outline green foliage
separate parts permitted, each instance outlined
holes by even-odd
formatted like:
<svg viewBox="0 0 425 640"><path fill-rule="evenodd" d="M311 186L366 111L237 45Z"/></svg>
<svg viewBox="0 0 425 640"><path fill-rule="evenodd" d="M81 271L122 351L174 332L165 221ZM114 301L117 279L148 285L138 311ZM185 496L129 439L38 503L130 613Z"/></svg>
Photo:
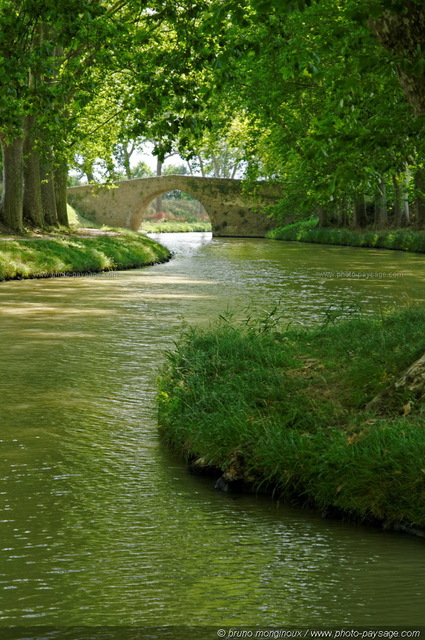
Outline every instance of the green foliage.
<svg viewBox="0 0 425 640"><path fill-rule="evenodd" d="M162 175L186 175L188 174L188 170L186 166L182 164L173 164L165 166L162 170Z"/></svg>
<svg viewBox="0 0 425 640"><path fill-rule="evenodd" d="M144 161L140 161L132 171L132 178L137 179L135 178L152 177L154 174L153 170L144 162Z"/></svg>
<svg viewBox="0 0 425 640"><path fill-rule="evenodd" d="M207 462L224 470L233 463L236 454L242 460L244 474L259 485L265 482L277 487L283 497L300 499L321 508L334 506L356 518L425 525L424 491L425 420L422 407L417 405L407 417L390 416L385 419L364 412L364 405L425 350L423 331L425 313L423 309L413 307L396 314L383 315L380 319L355 318L310 331L278 330L274 322L263 332L264 323L236 322L228 315L208 330L190 329L183 334L174 351L168 354L168 361L160 379L159 404L160 428L165 438L188 458L201 457Z"/></svg>
<svg viewBox="0 0 425 640"><path fill-rule="evenodd" d="M221 90L222 113L228 109L244 118L246 126L242 155L249 177L273 176L285 181L285 198L274 213L281 222L315 213L318 206L337 209L342 200L354 199L360 194L372 199L384 176L389 185L392 177L405 171L406 163L415 168L423 157L423 119L415 117L400 86L393 54L384 50L375 37L365 16L379 17L382 13L382 3L368 0L360 7L350 0L291 3L251 2L239 8L230 0L212 16L224 27L225 43L218 56L220 68L215 71Z"/></svg>

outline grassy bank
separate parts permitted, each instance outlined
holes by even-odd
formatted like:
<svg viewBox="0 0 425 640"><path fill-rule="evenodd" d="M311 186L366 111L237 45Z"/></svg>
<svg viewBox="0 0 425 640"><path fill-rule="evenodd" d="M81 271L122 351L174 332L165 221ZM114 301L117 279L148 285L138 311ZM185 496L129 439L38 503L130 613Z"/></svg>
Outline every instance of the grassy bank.
<svg viewBox="0 0 425 640"><path fill-rule="evenodd" d="M317 218L312 220L295 223L284 227L277 228L268 233L268 237L274 239L292 241L360 247L380 248L425 253L425 232L420 232L409 229L385 230L386 231L370 230L357 231L341 228L317 227Z"/></svg>
<svg viewBox="0 0 425 640"><path fill-rule="evenodd" d="M399 373L425 351L425 309L411 308L400 313L376 319L355 319L343 321L314 330L292 330L277 332L267 320L255 326L233 325L223 320L208 331L188 330L170 355L160 380L159 405L160 428L166 440L189 460L202 459L202 464L219 467L229 479L241 478L258 487L275 487L281 496L325 510L335 509L356 520L377 521L393 526L425 528L425 412L407 397L399 397L397 411L386 416L365 411L365 405Z"/></svg>
<svg viewBox="0 0 425 640"><path fill-rule="evenodd" d="M67 275L75 275L103 271L134 268L167 260L169 256L168 250L144 235L128 231L112 232L101 232L90 237L84 237L84 229L78 234L53 234L37 237L17 237L10 239L0 239L0 280Z"/></svg>
<svg viewBox="0 0 425 640"><path fill-rule="evenodd" d="M142 221L141 229L146 232L156 233L189 232L207 232L211 231L211 223L206 221L190 222L181 222L174 220L163 220L161 221Z"/></svg>

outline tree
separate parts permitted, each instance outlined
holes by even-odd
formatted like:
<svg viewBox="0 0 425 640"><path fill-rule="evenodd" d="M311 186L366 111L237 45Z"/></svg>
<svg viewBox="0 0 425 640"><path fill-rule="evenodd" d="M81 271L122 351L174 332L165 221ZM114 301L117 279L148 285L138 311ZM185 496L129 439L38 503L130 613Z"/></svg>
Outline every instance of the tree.
<svg viewBox="0 0 425 640"><path fill-rule="evenodd" d="M198 61L180 56L183 48L190 52L192 36L187 28L203 9L203 2L193 6L189 0L183 0L177 7L169 0L154 0L141 6L136 0L93 2L89 0L50 1L34 0L0 0L0 50L2 82L8 87L0 102L1 141L4 161L4 186L0 220L11 229L19 231L22 227L23 200L27 203L26 216L30 223L40 219L40 211L32 211L29 203L42 201L42 215L51 210L52 222L59 203L63 204L65 163L76 150L80 131L80 123L106 86L110 94L115 83L126 88L119 98L115 90L112 113L110 108L106 121L120 121L120 130L125 124L125 114L133 113L132 132L128 124L127 139L139 137L141 131L153 130L155 136L162 137L162 147L182 128L193 125L192 111L196 108L197 98L194 83ZM24 158L26 162L25 190L31 189L33 197L22 199ZM164 84L173 75L173 93L169 96L163 91ZM103 127L101 121L106 112L106 107L98 116L97 132ZM161 118L158 114L164 114L167 106L170 114Z"/></svg>
<svg viewBox="0 0 425 640"><path fill-rule="evenodd" d="M141 161L133 168L132 173L133 178L137 178L152 177L154 174L153 170L152 170L146 162L142 161Z"/></svg>
<svg viewBox="0 0 425 640"><path fill-rule="evenodd" d="M134 154L136 152L141 150L144 140L130 140L124 139L115 146L113 153L114 158L118 165L118 167L124 169L125 179L131 179L135 177L134 172L131 167L131 158ZM138 171L142 170L141 166Z"/></svg>
<svg viewBox="0 0 425 640"><path fill-rule="evenodd" d="M366 20L353 14L358 2L325 0L304 8L304 12L293 10L288 12L288 3L253 2L242 10L235 2L226 2L226 11L221 13L227 46L218 56L217 83L223 87L222 98L235 112L247 114L249 124L245 152L248 173L255 176L268 175L287 180L287 204L296 202L309 215L320 209L322 224L348 222L347 208L352 210L360 196L373 199L378 190L392 192L392 176L402 174L407 164L420 163L423 151L421 129L403 98L397 79L397 70L390 57L374 39ZM377 213L386 211L382 198ZM376 224L385 223L382 214ZM299 185L305 185L302 194Z"/></svg>
<svg viewBox="0 0 425 640"><path fill-rule="evenodd" d="M94 4L89 0L64 2L18 1L3 0L0 5L0 55L2 59L2 80L8 88L0 105L1 138L4 164L4 187L0 218L8 228L18 231L22 228L24 201L26 206L26 214L30 222L42 222L41 215L46 216L46 221L56 223L59 208L61 219L64 214L66 175L65 137L72 119L69 112L72 102L88 92L88 81L92 74L90 63L98 55L94 48L101 34L105 36L105 27L109 22L107 4ZM24 187L30 193L30 197L22 197ZM34 202L35 212L30 209ZM55 188L60 191L55 197ZM24 166L26 171L24 182Z"/></svg>

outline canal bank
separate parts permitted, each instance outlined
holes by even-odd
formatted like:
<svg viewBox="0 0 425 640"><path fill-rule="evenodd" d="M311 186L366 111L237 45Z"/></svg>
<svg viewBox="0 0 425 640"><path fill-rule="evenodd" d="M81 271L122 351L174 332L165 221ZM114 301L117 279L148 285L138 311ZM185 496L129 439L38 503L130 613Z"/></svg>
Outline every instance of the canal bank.
<svg viewBox="0 0 425 640"><path fill-rule="evenodd" d="M415 230L411 228L377 230L379 229L363 229L355 230L346 228L318 227L318 219L314 218L309 220L300 221L283 227L279 227L267 233L267 237L277 240L358 247L404 251L418 253L425 253L425 232Z"/></svg>
<svg viewBox="0 0 425 640"><path fill-rule="evenodd" d="M76 232L65 234L52 234L24 237L8 237L0 238L0 280L5 280L29 278L59 277L135 268L166 261L170 258L170 252L157 242L141 234L125 230L111 231L81 228Z"/></svg>
<svg viewBox="0 0 425 640"><path fill-rule="evenodd" d="M160 382L159 405L159 424L164 438L189 461L194 471L220 470L222 474L215 487L224 490L247 487L254 490L268 487L276 496L359 522L378 523L388 527L425 536L425 433L423 367L415 379L404 385L392 383L425 352L425 308L412 306L402 311L371 318L359 317L341 321L334 315L329 315L321 326L308 330L279 330L279 307L255 321L250 314L236 323L224 316L211 328L186 330L174 353L170 354Z"/></svg>

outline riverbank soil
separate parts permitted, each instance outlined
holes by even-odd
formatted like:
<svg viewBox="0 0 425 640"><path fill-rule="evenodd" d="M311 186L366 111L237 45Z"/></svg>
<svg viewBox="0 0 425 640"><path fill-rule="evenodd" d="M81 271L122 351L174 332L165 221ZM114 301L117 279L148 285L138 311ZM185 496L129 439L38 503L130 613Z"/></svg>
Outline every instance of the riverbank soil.
<svg viewBox="0 0 425 640"><path fill-rule="evenodd" d="M425 352L425 309L410 307L396 314L329 322L313 330L279 330L265 317L263 321L234 324L223 318L210 330L191 329L182 336L174 352L170 354L160 380L159 403L160 429L165 439L195 466L220 468L222 475L222 488L228 488L235 480L256 489L269 486L286 499L318 508L323 512L336 512L357 521L379 522L389 527L418 532L425 528L425 414L423 398L413 386L394 384L400 379L410 379L406 372ZM377 397L382 398L391 390L391 402L371 402Z"/></svg>
<svg viewBox="0 0 425 640"><path fill-rule="evenodd" d="M110 230L81 228L77 231L49 234L33 234L29 236L0 237L0 280L45 277L53 277L67 275L79 275L104 271L136 268L168 260L171 253L163 246L142 234L125 230Z"/></svg>

